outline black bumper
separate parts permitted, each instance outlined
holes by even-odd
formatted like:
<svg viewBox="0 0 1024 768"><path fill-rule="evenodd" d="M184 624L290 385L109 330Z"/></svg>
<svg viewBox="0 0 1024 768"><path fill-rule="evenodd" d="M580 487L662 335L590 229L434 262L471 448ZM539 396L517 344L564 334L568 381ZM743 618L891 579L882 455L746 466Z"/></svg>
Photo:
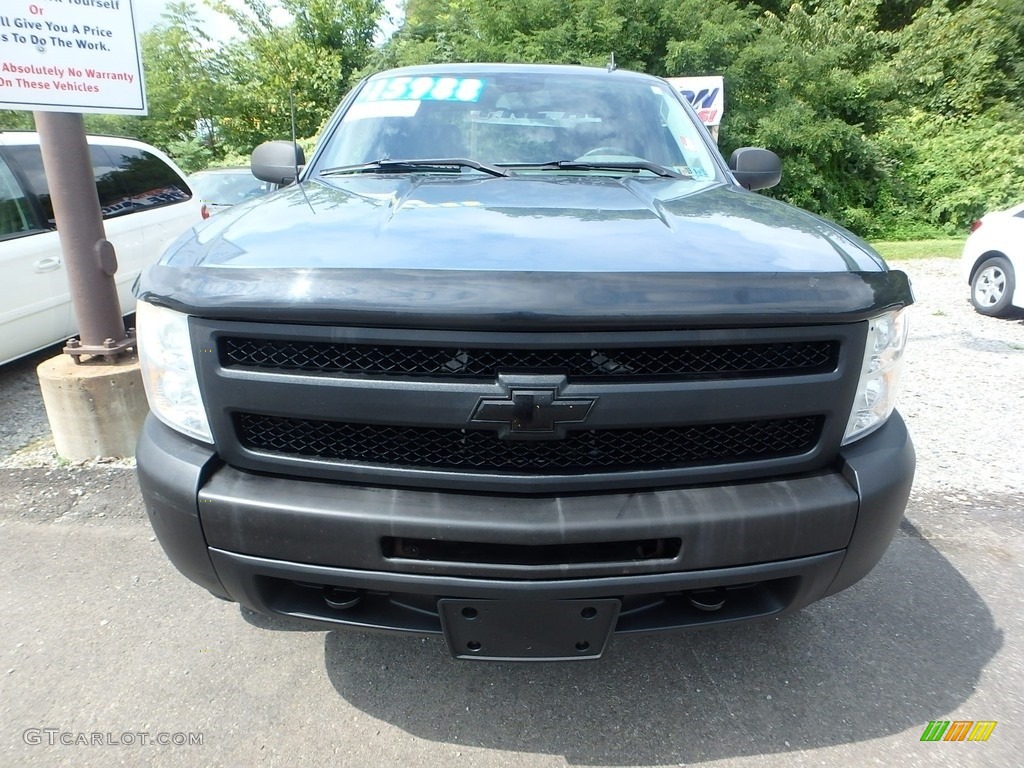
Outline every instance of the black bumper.
<svg viewBox="0 0 1024 768"><path fill-rule="evenodd" d="M896 413L882 429L844 450L831 470L774 480L705 487L585 495L502 496L355 486L242 472L222 463L210 449L193 443L149 416L136 452L140 484L154 529L167 554L182 573L211 592L264 613L301 618L327 627L348 626L429 634L442 632L437 603L442 598L525 601L614 598L622 601L614 632L644 632L736 621L783 614L848 587L867 574L883 555L902 517L914 473L914 451L902 419ZM722 596L725 604L714 612L697 607Z"/></svg>

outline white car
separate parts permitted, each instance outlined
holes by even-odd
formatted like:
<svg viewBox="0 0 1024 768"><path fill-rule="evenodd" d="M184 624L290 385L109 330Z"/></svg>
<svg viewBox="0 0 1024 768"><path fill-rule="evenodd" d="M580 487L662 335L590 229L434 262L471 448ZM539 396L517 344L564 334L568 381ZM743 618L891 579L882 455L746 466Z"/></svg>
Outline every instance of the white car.
<svg viewBox="0 0 1024 768"><path fill-rule="evenodd" d="M1016 275L1024 264L1024 203L1006 210L988 213L972 225L971 232L965 244L961 262L963 275L971 287L971 299L976 311L986 315L999 316L1007 314L1011 307L1024 308L1024 294L1015 291Z"/></svg>
<svg viewBox="0 0 1024 768"><path fill-rule="evenodd" d="M0 132L0 365L77 334L67 276L42 162L38 134L31 132ZM194 196L181 170L162 151L141 142L121 138L89 136L88 141L107 238L113 243L119 264L115 279L122 315L135 311L131 287L143 268L156 261L167 244L190 227L202 221L200 200Z"/></svg>

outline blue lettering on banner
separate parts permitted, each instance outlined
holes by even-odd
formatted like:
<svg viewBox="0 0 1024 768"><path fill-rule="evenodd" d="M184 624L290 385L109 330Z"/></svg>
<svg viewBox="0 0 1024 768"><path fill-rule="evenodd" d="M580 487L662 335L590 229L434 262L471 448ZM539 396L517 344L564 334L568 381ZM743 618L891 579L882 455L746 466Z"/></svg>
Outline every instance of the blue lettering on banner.
<svg viewBox="0 0 1024 768"><path fill-rule="evenodd" d="M357 101L446 101L477 102L481 97L484 85L483 81L473 78L435 77L420 76L422 77L406 77L384 78L371 82L358 97Z"/></svg>
<svg viewBox="0 0 1024 768"><path fill-rule="evenodd" d="M680 94L691 103L695 109L708 108L712 106L718 95L720 89L716 88L712 89L703 89L696 93L692 91L681 90Z"/></svg>

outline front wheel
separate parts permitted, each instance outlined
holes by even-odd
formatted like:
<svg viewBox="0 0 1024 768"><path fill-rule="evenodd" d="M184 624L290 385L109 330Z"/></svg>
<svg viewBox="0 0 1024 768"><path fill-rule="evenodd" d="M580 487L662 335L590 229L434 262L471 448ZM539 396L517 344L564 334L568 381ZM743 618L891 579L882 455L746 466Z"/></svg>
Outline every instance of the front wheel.
<svg viewBox="0 0 1024 768"><path fill-rule="evenodd" d="M997 256L985 260L976 271L971 281L971 296L972 304L979 313L990 316L1004 315L1010 306L1015 286L1013 267L1005 257Z"/></svg>

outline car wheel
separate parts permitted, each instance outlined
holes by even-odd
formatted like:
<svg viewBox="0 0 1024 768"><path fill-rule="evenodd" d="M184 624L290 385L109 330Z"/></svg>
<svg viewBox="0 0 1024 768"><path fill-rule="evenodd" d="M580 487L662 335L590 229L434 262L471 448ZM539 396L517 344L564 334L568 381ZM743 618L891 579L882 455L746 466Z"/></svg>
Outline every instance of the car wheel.
<svg viewBox="0 0 1024 768"><path fill-rule="evenodd" d="M971 281L971 299L976 310L983 315L996 316L1004 314L1010 306L1015 286L1015 279L1012 266L1006 258L1000 256L986 259L976 271Z"/></svg>

